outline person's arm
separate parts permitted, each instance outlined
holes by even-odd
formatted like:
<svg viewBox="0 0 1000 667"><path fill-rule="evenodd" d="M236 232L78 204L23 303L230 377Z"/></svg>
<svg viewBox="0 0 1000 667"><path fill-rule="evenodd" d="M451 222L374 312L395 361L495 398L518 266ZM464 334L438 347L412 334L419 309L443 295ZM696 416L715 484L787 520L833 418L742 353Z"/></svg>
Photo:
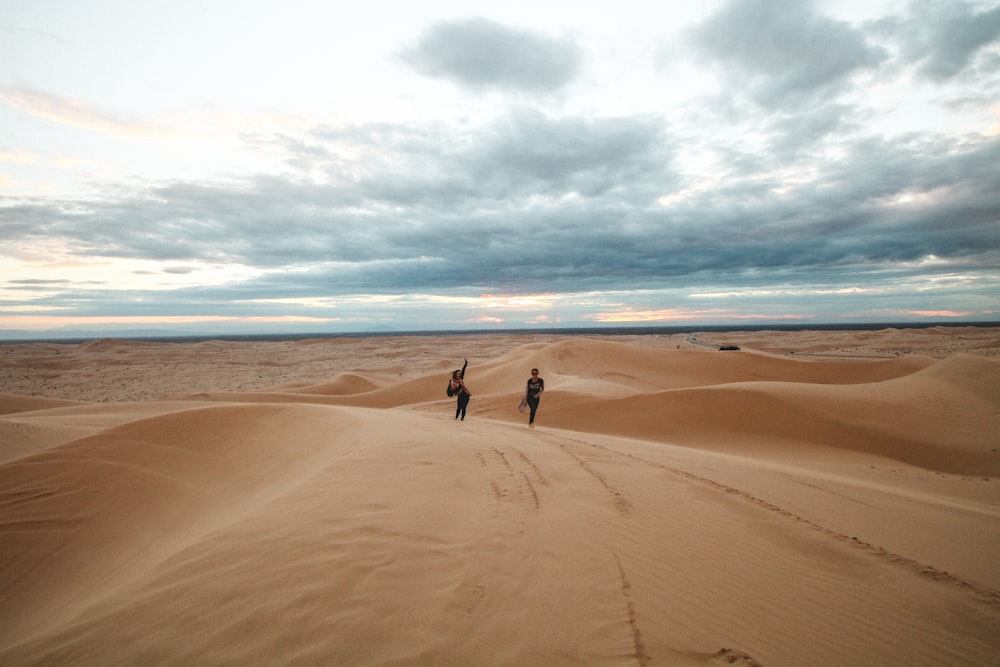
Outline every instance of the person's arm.
<svg viewBox="0 0 1000 667"><path fill-rule="evenodd" d="M465 372L468 365L468 362L466 358L465 361L460 373L460 377L464 379Z"/></svg>

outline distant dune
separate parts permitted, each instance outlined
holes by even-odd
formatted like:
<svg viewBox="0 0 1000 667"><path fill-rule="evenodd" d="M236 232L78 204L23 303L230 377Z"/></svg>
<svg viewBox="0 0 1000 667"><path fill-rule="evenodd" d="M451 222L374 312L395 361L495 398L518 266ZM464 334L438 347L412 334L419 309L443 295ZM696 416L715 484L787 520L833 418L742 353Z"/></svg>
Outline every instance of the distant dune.
<svg viewBox="0 0 1000 667"><path fill-rule="evenodd" d="M255 343L220 342L173 344L101 340L79 345L0 344L0 664L675 665L993 665L1000 650L1000 366L997 329L941 329L865 332L735 332L679 336L535 336L386 337ZM539 367L546 384L534 430L516 406L531 367ZM471 398L467 420L458 422L444 384L466 357ZM740 352L715 351L723 341L740 345Z"/></svg>

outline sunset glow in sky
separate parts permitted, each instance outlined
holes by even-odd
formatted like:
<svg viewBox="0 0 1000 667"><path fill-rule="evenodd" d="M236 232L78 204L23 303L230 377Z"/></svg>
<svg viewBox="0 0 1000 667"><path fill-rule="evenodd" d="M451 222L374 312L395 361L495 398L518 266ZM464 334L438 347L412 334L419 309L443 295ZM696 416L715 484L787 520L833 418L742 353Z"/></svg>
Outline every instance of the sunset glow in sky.
<svg viewBox="0 0 1000 667"><path fill-rule="evenodd" d="M92 2L0 0L0 333L80 325L232 333L596 326L600 325L906 322L967 320L1000 321L1000 3L955 0L720 0L704 2L369 2L351 6L317 0Z"/></svg>

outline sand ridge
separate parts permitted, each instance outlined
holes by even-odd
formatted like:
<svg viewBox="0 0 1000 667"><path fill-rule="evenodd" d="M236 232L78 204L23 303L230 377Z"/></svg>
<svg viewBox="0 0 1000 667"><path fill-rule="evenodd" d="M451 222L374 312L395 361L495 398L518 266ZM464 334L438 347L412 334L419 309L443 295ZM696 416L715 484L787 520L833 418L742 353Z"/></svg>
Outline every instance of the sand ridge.
<svg viewBox="0 0 1000 667"><path fill-rule="evenodd" d="M1000 465L1000 359L970 349L982 341L961 339L943 355L948 332L935 332L935 355L817 357L756 349L721 353L687 338L476 337L256 344L161 344L107 341L56 350L67 375L39 378L35 390L0 394L0 664L509 664L694 665L993 664L1000 647ZM120 400L82 392L89 369L93 392L131 373L162 392L157 398ZM536 430L529 430L515 404L532 365L547 379ZM467 421L456 422L444 382L467 355L472 400ZM853 340L844 332L836 342L845 350L911 344L909 331ZM112 355L135 362L95 366L94 355ZM40 360L38 347L5 357ZM754 333L775 350L788 342Z"/></svg>

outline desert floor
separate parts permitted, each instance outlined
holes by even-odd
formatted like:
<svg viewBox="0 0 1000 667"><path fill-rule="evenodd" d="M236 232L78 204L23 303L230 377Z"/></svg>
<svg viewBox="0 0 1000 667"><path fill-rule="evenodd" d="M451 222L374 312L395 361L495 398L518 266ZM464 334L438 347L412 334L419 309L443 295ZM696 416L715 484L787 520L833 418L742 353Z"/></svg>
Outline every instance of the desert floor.
<svg viewBox="0 0 1000 667"><path fill-rule="evenodd" d="M873 331L717 332L686 335L459 335L313 339L287 342L155 342L99 340L78 344L34 343L0 345L0 665L118 664L537 665L997 665L1000 651L1000 327L937 327ZM517 407L530 368L538 366L546 384L534 430ZM471 398L467 420L458 421L444 385L466 357ZM720 344L740 345L740 352L718 352Z"/></svg>

